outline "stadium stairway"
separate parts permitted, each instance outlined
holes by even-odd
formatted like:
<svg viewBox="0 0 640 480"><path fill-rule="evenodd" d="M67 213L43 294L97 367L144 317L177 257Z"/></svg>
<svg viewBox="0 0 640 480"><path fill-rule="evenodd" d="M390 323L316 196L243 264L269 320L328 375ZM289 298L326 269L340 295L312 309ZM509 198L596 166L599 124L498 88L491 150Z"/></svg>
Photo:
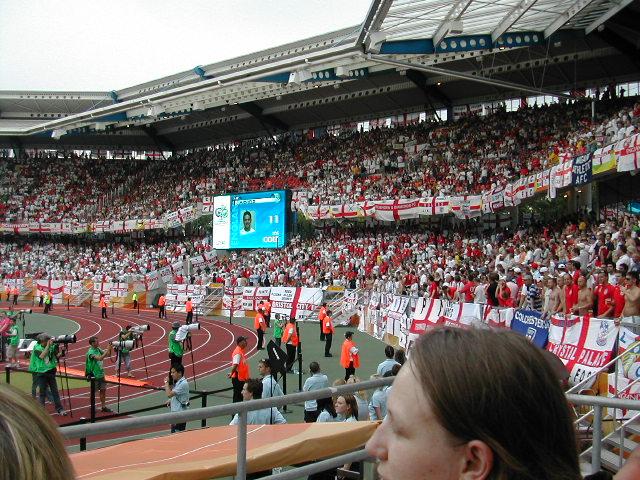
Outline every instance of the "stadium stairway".
<svg viewBox="0 0 640 480"><path fill-rule="evenodd" d="M615 427L602 438L600 451L601 469L616 473L623 466L630 452L640 445L640 413L636 413L623 422L615 422ZM580 454L580 461L581 465L585 471L590 472L593 452L593 446L590 446ZM593 426L591 422L582 421L579 426L579 432L587 432L591 430ZM611 422L612 418L605 417L604 423Z"/></svg>

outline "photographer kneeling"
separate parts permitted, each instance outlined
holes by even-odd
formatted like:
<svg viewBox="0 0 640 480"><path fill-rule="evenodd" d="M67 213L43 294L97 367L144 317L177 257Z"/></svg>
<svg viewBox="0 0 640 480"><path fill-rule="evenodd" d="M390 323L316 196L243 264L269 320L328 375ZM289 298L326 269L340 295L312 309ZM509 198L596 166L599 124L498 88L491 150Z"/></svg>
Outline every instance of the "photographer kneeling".
<svg viewBox="0 0 640 480"><path fill-rule="evenodd" d="M167 380L165 380L165 391L170 400L166 402L172 412L177 412L185 410L189 407L189 388L188 383L184 376L184 366L181 364L177 364L171 367L170 372L173 382L173 387L170 386ZM184 431L187 423L171 424L171 434L180 431Z"/></svg>
<svg viewBox="0 0 640 480"><path fill-rule="evenodd" d="M89 340L90 347L86 355L85 374L88 378L94 378L96 382L96 388L99 392L102 412L111 412L113 411L106 406L106 388L105 375L103 367L103 361L105 357L111 354L112 350L112 346L110 343L105 351L99 348L99 338L93 335Z"/></svg>

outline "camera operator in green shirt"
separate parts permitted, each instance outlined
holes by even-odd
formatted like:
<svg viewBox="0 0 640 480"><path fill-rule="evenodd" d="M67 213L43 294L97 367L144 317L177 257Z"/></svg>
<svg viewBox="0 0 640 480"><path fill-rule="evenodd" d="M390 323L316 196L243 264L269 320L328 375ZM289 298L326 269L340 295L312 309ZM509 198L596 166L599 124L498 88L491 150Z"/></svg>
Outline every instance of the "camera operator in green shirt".
<svg viewBox="0 0 640 480"><path fill-rule="evenodd" d="M36 339L36 343L31 353L29 370L33 373L35 382L39 389L39 401L44 407L47 388L50 390L57 413L64 416L67 414L64 409L61 403L55 376L60 352L58 346L49 335L42 333Z"/></svg>
<svg viewBox="0 0 640 480"><path fill-rule="evenodd" d="M113 411L106 406L106 388L105 375L103 367L103 362L104 358L111 354L113 348L110 343L105 351L99 348L99 338L93 335L89 340L90 347L86 355L85 374L89 377L96 379L96 387L99 392L102 412L111 412Z"/></svg>

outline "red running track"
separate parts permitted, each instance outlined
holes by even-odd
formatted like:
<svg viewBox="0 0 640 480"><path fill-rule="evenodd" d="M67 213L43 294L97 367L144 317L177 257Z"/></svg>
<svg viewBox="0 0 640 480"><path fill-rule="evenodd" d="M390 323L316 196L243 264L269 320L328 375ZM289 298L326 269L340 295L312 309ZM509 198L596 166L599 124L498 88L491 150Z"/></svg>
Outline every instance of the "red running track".
<svg viewBox="0 0 640 480"><path fill-rule="evenodd" d="M105 348L108 342L117 338L119 331L126 325L150 324L150 330L143 335L144 347L148 376L146 378L142 347L131 351L132 371L136 379L148 381L151 386L162 387L167 376L169 365L167 336L174 321L184 322L185 313L168 313L168 319L159 319L156 310L141 310L139 314L132 309L115 309L113 314L109 309L108 319L101 319L100 310L96 308L91 312L82 307L73 307L69 310L64 305L56 305L50 314L74 321L79 325L74 332L78 342L68 345L66 360L67 367L84 371L86 353L89 347L88 340L91 336L98 336L101 348ZM193 380L193 365L195 365L196 379L230 368L231 353L235 347L235 339L241 334L248 338L248 357L256 353L257 339L255 332L239 325L232 325L221 321L200 317L201 329L192 333L193 359L190 352L185 352L183 359L185 373L189 380ZM73 418L54 415L54 419L60 424L78 420L82 417L88 418L90 414L90 392L87 384L87 389L72 389L70 393ZM127 385L120 385L120 411L127 412L127 401L156 392ZM115 353L103 361L106 375L117 375L117 358ZM117 398L117 385L107 384L107 403L114 411ZM65 394L63 405L68 409L68 401ZM120 374L127 375L123 364ZM48 405L47 409L53 414L53 406ZM96 410L100 416L99 403Z"/></svg>

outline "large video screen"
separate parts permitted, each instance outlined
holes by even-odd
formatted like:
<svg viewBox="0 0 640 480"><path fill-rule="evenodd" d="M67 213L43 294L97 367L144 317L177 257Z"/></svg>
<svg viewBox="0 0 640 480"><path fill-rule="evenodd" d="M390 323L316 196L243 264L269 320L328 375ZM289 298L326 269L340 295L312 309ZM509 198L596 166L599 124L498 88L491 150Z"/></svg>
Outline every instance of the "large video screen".
<svg viewBox="0 0 640 480"><path fill-rule="evenodd" d="M218 249L283 248L286 242L289 197L286 191L267 191L264 192L240 193L214 197L213 234L213 247Z"/></svg>

